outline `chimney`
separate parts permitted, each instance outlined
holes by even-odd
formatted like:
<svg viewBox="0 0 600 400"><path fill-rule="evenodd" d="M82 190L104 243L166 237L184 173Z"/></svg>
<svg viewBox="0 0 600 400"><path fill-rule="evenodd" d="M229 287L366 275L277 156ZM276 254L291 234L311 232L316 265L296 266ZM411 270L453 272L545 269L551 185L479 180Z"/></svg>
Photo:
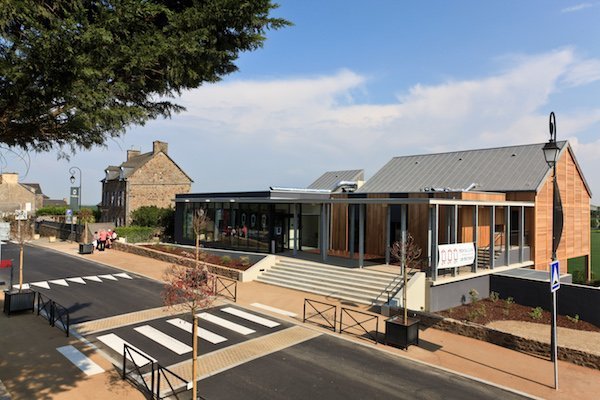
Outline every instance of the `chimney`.
<svg viewBox="0 0 600 400"><path fill-rule="evenodd" d="M18 177L18 173L2 173L0 176L0 183L5 184L17 184L19 180Z"/></svg>
<svg viewBox="0 0 600 400"><path fill-rule="evenodd" d="M129 161L133 158L140 155L141 151L140 150L136 150L130 149L131 150L127 150L127 161Z"/></svg>
<svg viewBox="0 0 600 400"><path fill-rule="evenodd" d="M163 152L166 156L168 153L168 143L159 141L154 141L153 144L153 154L158 154L156 153Z"/></svg>

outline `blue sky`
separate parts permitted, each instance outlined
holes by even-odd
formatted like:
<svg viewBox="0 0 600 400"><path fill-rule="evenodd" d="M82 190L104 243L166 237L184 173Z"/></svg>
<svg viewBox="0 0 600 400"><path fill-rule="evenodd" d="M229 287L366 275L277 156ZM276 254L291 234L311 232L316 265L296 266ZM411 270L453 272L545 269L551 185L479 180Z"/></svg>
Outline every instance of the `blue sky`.
<svg viewBox="0 0 600 400"><path fill-rule="evenodd" d="M194 180L193 191L263 190L272 185L305 187L326 170L365 168L367 180L393 156L541 142L548 140L548 113L556 112L559 140L569 139L593 193L594 204L600 204L600 2L562 1L345 1L282 0L276 14L294 22L294 26L269 33L264 48L242 55L238 63L240 71L219 82L183 94L179 100L188 110L168 120L157 120L140 127L132 127L123 138L109 142L107 147L77 154L69 161L56 159L56 153L32 154L29 171L22 181L40 183L45 193L56 199L68 196L68 167L75 164L83 170L83 199L85 204L99 203L104 167L124 162L126 149L133 148L150 151L153 139L169 142L169 154ZM3 170L26 172L21 162L11 159Z"/></svg>

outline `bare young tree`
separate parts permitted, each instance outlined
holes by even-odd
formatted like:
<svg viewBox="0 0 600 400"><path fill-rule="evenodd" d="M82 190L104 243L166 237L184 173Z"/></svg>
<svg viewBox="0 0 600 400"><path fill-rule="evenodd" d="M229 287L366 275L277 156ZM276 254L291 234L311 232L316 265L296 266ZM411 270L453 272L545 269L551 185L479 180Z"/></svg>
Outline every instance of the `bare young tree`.
<svg viewBox="0 0 600 400"><path fill-rule="evenodd" d="M25 242L32 239L34 232L34 221L30 218L22 220L16 215L10 216L10 235L13 240L16 240L19 245L19 291L22 291L23 281L23 270L24 248ZM12 278L12 272L11 274L11 280Z"/></svg>
<svg viewBox="0 0 600 400"><path fill-rule="evenodd" d="M407 324L408 319L407 296L408 272L415 270L420 270L423 264L422 255L422 249L416 244L413 236L409 233L407 233L404 240L394 242L391 249L391 255L396 261L400 263L401 268L401 272L403 276L403 304L404 312L403 317L404 324Z"/></svg>
<svg viewBox="0 0 600 400"><path fill-rule="evenodd" d="M197 389L198 367L197 363L198 351L198 342L197 338L198 324L198 319L197 312L210 306L214 300L215 296L214 276L208 270L206 264L197 261L193 267L188 267L177 265L172 265L165 273L163 277L165 284L162 294L163 301L166 306L190 312L193 321L192 332L193 349L192 358L192 398L197 399Z"/></svg>
<svg viewBox="0 0 600 400"><path fill-rule="evenodd" d="M196 264L198 264L200 259L200 237L201 233L206 231L206 227L210 221L210 219L203 208L195 210L193 217L192 224L192 228L194 232L195 238L195 256Z"/></svg>

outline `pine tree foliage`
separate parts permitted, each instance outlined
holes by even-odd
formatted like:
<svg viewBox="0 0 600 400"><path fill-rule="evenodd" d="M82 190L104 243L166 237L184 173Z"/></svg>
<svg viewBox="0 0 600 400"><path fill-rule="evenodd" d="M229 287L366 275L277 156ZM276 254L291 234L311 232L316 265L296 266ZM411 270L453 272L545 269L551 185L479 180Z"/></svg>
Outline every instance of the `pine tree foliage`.
<svg viewBox="0 0 600 400"><path fill-rule="evenodd" d="M282 28L290 23L282 19L269 17L270 12L278 6L269 0L0 0L0 144L29 150L44 151L56 146L74 151L104 144L108 139L122 135L128 125L143 125L146 121L182 111L183 107L171 101L184 90L196 88L207 82L216 82L237 69L235 63L241 52L252 51L264 45L266 30Z"/></svg>

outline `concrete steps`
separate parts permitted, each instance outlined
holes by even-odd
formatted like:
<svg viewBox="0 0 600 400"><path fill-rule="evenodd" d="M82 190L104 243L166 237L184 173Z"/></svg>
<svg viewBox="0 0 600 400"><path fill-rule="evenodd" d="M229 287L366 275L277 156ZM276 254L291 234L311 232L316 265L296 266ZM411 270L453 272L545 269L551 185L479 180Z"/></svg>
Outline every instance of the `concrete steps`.
<svg viewBox="0 0 600 400"><path fill-rule="evenodd" d="M380 305L387 301L387 291L397 291L402 280L399 275L383 272L354 268L340 267L308 261L288 258L279 258L275 265L260 275L256 280L261 282L308 292L350 301L357 303L371 305Z"/></svg>

